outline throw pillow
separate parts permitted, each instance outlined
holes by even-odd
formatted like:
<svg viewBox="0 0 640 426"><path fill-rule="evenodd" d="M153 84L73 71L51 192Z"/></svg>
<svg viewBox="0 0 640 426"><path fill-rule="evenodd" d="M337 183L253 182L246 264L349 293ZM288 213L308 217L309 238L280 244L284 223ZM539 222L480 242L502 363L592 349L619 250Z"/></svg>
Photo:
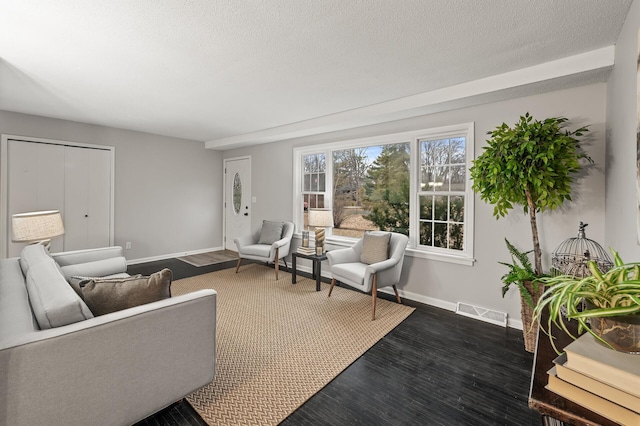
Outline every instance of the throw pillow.
<svg viewBox="0 0 640 426"><path fill-rule="evenodd" d="M270 245L282 238L282 235L284 226L284 222L277 222L265 220L264 219L260 235L259 244L268 244Z"/></svg>
<svg viewBox="0 0 640 426"><path fill-rule="evenodd" d="M117 280L122 281L126 279L137 278L144 277L140 274L131 277L127 273L123 274L116 274L113 276L94 277L86 276L74 276L70 277L68 281L70 285L77 294L84 300L82 291L81 287L81 283L87 282L93 280L97 282L106 281L112 281ZM125 276L118 276L123 275Z"/></svg>
<svg viewBox="0 0 640 426"><path fill-rule="evenodd" d="M95 316L102 315L164 299L171 297L170 288L173 273L168 268L148 276L138 276L129 278L90 280L81 281L79 285L84 301Z"/></svg>
<svg viewBox="0 0 640 426"><path fill-rule="evenodd" d="M365 233L363 237L363 242L360 261L366 264L371 264L380 262L388 259L388 248L391 235L390 233L379 234Z"/></svg>

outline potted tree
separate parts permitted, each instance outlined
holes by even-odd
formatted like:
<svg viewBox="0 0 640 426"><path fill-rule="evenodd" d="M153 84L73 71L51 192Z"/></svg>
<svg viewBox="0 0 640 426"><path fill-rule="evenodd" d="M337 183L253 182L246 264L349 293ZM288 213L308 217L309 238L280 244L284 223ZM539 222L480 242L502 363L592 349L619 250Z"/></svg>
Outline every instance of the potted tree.
<svg viewBox="0 0 640 426"><path fill-rule="evenodd" d="M566 201L571 199L571 188L573 177L582 167L581 159L591 160L580 148L578 138L588 131L586 126L573 131L563 128L568 119L561 117L551 117L542 121L534 120L530 114L526 112L512 128L504 123L488 133L490 136L482 154L474 161L470 171L474 191L479 194L481 199L494 205L493 215L497 218L503 217L516 205L520 205L529 216L532 236L534 262L533 267L534 277L543 277L542 253L539 239L536 214L556 209ZM526 351L533 352L537 330L532 318L532 311L542 292L542 288L532 276L525 279L517 279L504 283L508 286L512 283L520 287L524 338Z"/></svg>
<svg viewBox="0 0 640 426"><path fill-rule="evenodd" d="M569 331L565 322L572 319L578 321L578 335L586 331L611 348L622 352L640 353L640 263L624 263L614 250L614 267L603 274L593 259L586 262L592 275L580 278L569 275L543 278L539 281L545 285L546 289L534 309L534 318L539 320L545 307L548 308L549 316L547 324L542 326L548 335L555 350L559 353L551 333L552 324L563 330L574 339L578 338Z"/></svg>

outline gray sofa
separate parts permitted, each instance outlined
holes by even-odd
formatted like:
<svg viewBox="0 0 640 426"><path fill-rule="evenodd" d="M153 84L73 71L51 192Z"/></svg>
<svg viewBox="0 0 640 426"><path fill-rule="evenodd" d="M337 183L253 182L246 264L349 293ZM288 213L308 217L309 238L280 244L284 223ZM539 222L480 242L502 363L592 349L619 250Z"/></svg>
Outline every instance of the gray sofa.
<svg viewBox="0 0 640 426"><path fill-rule="evenodd" d="M29 246L19 258L0 259L0 425L129 425L154 413L212 381L214 376L216 347L216 291L204 290L95 317L66 280L73 275L92 276L121 275L126 272L126 263L120 247L71 252L49 255L43 247Z"/></svg>

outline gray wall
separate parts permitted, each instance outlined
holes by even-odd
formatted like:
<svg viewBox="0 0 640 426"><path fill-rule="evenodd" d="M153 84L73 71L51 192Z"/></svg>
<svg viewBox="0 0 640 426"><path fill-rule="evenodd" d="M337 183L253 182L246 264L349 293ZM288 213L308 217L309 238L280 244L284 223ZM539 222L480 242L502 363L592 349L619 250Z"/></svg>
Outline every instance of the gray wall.
<svg viewBox="0 0 640 426"><path fill-rule="evenodd" d="M539 119L557 115L565 116L571 120L571 127L590 124L590 141L584 146L596 163L574 187L573 201L560 211L539 215L539 224L542 247L545 253L545 268L550 267L550 253L563 239L576 236L579 221L588 222L587 236L603 243L604 237L604 205L605 123L606 85L603 83L446 112L335 133L284 141L223 152L225 158L246 155L252 155L252 190L258 201L253 205L252 228L257 230L263 218L292 220L292 147L461 123L475 121L475 156L479 155L485 142L487 132L503 122L513 124L521 114L529 112ZM510 291L505 299L501 298L500 290L501 284L500 278L506 270L496 262L510 260L504 244L505 237L524 250L532 247L529 219L519 210L498 221L492 215L492 206L485 204L476 197L475 214L475 265L470 267L412 257L406 257L401 289L406 297L452 309L457 300L505 312L515 321L513 325L518 326L520 319L519 295L515 290Z"/></svg>
<svg viewBox="0 0 640 426"><path fill-rule="evenodd" d="M638 261L640 256L640 247L638 243L638 200L636 155L636 129L638 124L637 103L637 65L638 33L640 26L640 3L635 0L629 11L624 25L616 44L615 61L614 69L608 81L607 94L607 171L606 194L606 245L618 250L624 261Z"/></svg>
<svg viewBox="0 0 640 426"><path fill-rule="evenodd" d="M4 111L0 111L0 133L111 146L115 147L115 243L124 247L127 241L132 242L132 249L124 251L128 260L162 256L222 246L222 161L220 152L204 149L204 143L138 132Z"/></svg>

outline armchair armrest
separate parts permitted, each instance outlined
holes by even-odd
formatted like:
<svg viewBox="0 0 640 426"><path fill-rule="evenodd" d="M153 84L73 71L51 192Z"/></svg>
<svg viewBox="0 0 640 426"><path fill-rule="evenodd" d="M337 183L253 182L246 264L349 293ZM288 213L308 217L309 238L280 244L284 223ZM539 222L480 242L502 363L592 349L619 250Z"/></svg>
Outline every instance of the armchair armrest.
<svg viewBox="0 0 640 426"><path fill-rule="evenodd" d="M360 262L360 256L358 252L352 248L347 248L343 249L333 250L326 253L330 266L335 264L348 263Z"/></svg>
<svg viewBox="0 0 640 426"><path fill-rule="evenodd" d="M378 281L378 289L386 285L395 285L399 280L401 272L401 264L400 259L394 258L393 257L386 260L369 265L366 267L365 272L364 281L368 283L373 275L377 273ZM379 284L384 282L384 285Z"/></svg>
<svg viewBox="0 0 640 426"><path fill-rule="evenodd" d="M0 405L4 413L1 421L14 425L51 424L81 425L95 423L95 419L109 419L110 424L131 424L146 417L205 385L213 379L215 368L216 334L216 292L211 289L192 293L109 314L62 327L30 333L0 343Z"/></svg>
<svg viewBox="0 0 640 426"><path fill-rule="evenodd" d="M398 263L398 259L390 258L383 261L371 264L367 266L366 271L370 273L376 273L389 269L393 267Z"/></svg>
<svg viewBox="0 0 640 426"><path fill-rule="evenodd" d="M258 243L259 233L256 236L255 232L254 234L243 235L238 237L234 239L234 243L235 243L239 251L240 251L242 247Z"/></svg>
<svg viewBox="0 0 640 426"><path fill-rule="evenodd" d="M280 248L290 243L291 239L292 238L283 238L281 239L276 241L271 245L272 249L279 248Z"/></svg>

